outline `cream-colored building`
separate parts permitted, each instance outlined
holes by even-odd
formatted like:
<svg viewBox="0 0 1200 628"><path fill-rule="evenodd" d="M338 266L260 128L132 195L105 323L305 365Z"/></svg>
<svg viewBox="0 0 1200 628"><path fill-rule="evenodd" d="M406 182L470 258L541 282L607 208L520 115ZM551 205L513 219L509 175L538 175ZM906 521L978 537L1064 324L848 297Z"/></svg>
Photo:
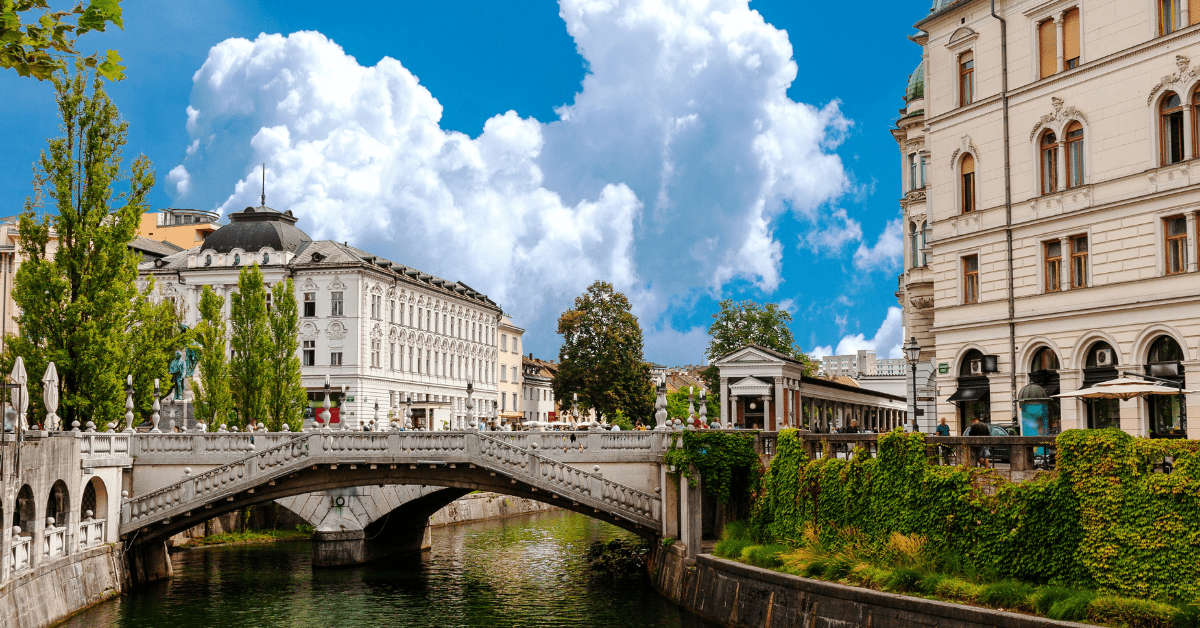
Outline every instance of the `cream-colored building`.
<svg viewBox="0 0 1200 628"><path fill-rule="evenodd" d="M497 385L499 400L499 415L509 423L519 422L523 419L519 400L522 392L522 341L524 329L517 327L508 314L502 314L498 326L499 343L497 348L499 380Z"/></svg>
<svg viewBox="0 0 1200 628"><path fill-rule="evenodd" d="M922 347L923 377L916 393L936 394L936 412L957 432L972 415L1000 424L1014 421L1015 392L1036 381L1051 393L1073 391L1130 372L1154 375L1200 388L1200 276L1197 272L1197 211L1200 207L1200 172L1191 172L1200 151L1200 7L1197 0L996 0L996 12L1006 23L1006 42L989 0L937 0L910 39L922 47L921 65L910 81L904 110L893 132L901 149L907 246L897 294L905 310L905 327ZM1063 429L1117 425L1133 435L1180 436L1185 419L1176 396L1120 401L1065 401L1051 411L1051 423ZM1187 397L1188 436L1200 438L1200 394ZM1007 50L1007 93L1002 83L1002 42Z"/></svg>

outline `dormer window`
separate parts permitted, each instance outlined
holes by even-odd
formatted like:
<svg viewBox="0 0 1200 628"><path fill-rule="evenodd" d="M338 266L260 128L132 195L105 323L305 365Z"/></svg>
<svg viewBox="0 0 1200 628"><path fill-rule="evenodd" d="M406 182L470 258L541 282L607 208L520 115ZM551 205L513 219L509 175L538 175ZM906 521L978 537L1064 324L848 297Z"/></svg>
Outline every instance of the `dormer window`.
<svg viewBox="0 0 1200 628"><path fill-rule="evenodd" d="M269 253L264 253L262 262L264 265L269 264L270 258L270 257Z"/></svg>
<svg viewBox="0 0 1200 628"><path fill-rule="evenodd" d="M212 256L210 255L206 255L204 265L205 267L211 266L212 262Z"/></svg>
<svg viewBox="0 0 1200 628"><path fill-rule="evenodd" d="M234 258L233 265L237 266L241 264L240 258L240 254L235 253Z"/></svg>

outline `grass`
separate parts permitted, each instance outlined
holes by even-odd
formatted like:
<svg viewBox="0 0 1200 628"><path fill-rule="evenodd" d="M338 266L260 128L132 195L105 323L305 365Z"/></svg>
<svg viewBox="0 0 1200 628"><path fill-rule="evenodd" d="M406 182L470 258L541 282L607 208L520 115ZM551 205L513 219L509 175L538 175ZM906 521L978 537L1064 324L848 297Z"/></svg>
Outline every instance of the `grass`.
<svg viewBox="0 0 1200 628"><path fill-rule="evenodd" d="M1001 609L1014 610L1032 610L1033 606L1031 602L1035 589L1032 585L1012 580L1004 580L985 586L979 600L984 604Z"/></svg>
<svg viewBox="0 0 1200 628"><path fill-rule="evenodd" d="M1088 608L1088 621L1099 623L1119 628L1173 628L1179 611L1176 607L1149 600L1108 596L1102 596L1093 600Z"/></svg>
<svg viewBox="0 0 1200 628"><path fill-rule="evenodd" d="M310 537L312 532L311 526L296 526L299 527L311 528L306 530L299 529L293 530L266 530L225 533L190 539L181 544L180 547L199 547L219 545L269 543L279 541L305 539Z"/></svg>
<svg viewBox="0 0 1200 628"><path fill-rule="evenodd" d="M787 546L775 544L769 544L767 545L752 545L743 548L740 557L743 562L755 566L770 569L774 569L782 566L783 564L779 557L780 554L789 550Z"/></svg>

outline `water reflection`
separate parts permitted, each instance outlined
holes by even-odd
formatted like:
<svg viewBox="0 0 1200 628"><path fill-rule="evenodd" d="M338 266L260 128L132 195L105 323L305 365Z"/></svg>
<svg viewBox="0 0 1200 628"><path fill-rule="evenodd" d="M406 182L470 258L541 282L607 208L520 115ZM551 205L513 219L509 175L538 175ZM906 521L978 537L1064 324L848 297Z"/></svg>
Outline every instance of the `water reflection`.
<svg viewBox="0 0 1200 628"><path fill-rule="evenodd" d="M433 530L431 552L366 567L312 571L309 543L305 542L192 550L173 554L175 577L169 582L156 583L82 613L64 625L73 628L179 628L240 627L287 628L470 627L474 626L604 628L711 628L717 626L683 612L643 584L599 582L587 576L584 555L588 543L629 534L580 514L550 512Z"/></svg>

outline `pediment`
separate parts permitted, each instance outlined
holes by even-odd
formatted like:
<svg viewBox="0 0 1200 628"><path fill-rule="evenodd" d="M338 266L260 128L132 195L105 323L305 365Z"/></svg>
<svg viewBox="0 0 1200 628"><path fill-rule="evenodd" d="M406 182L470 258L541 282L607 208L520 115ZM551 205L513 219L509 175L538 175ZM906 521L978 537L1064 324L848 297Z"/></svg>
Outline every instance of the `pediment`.
<svg viewBox="0 0 1200 628"><path fill-rule="evenodd" d="M974 39L978 36L978 33L969 27L962 26L951 35L946 47L955 47Z"/></svg>
<svg viewBox="0 0 1200 628"><path fill-rule="evenodd" d="M763 363L782 364L785 360L752 346L748 346L735 351L719 361L719 364L731 364L746 363L759 364Z"/></svg>
<svg viewBox="0 0 1200 628"><path fill-rule="evenodd" d="M729 386L730 394L740 396L768 395L773 391L773 386L754 377L747 377Z"/></svg>

